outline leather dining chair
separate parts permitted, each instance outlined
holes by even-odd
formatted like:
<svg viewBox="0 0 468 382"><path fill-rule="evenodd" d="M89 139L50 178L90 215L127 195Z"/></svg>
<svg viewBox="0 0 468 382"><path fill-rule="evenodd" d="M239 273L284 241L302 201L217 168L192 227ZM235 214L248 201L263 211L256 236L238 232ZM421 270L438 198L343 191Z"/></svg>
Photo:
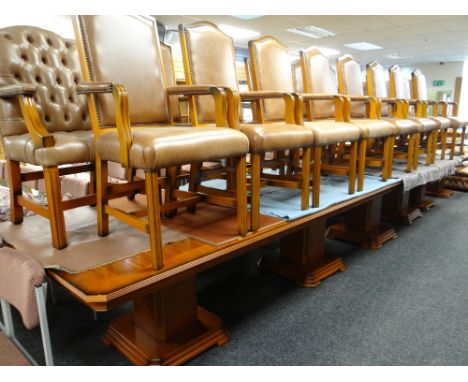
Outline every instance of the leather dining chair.
<svg viewBox="0 0 468 382"><path fill-rule="evenodd" d="M59 249L67 247L67 236L63 211L96 203L93 189L94 177L91 176L91 195L63 202L60 175L91 171L93 176L94 148L93 136L86 106L86 97L78 95L75 89L76 83L81 80L78 58L74 42L65 40L55 33L40 28L28 26L14 26L0 29L0 126L8 168L12 223L19 224L23 222L23 206L49 220L53 247ZM22 183L27 181L44 178L48 206L45 206L22 195ZM21 173L20 162L40 166L42 170L31 173Z"/></svg>
<svg viewBox="0 0 468 382"><path fill-rule="evenodd" d="M168 171L165 178L159 176L161 169L176 168L182 165L225 158L231 159L237 187L232 191L217 190L224 198L217 198L218 203L237 207L237 219L239 234L245 235L247 230L246 169L246 155L249 143L245 135L234 129L226 127L226 97L218 88L206 86L185 86L167 87L155 19L133 16L76 16L74 22L84 81L78 88L79 92L87 94L92 125L96 141L96 160L98 232L102 237L109 233L109 215L149 234L153 267L159 269L164 266L162 247L160 213L186 206L192 206L203 199L211 200L196 188L190 192L179 190L173 172ZM169 95L207 94L215 98L215 127L172 126L168 106ZM139 214L130 214L109 205L109 200L131 192L147 193L147 220ZM120 163L123 167L144 170L145 180L135 178L122 185L108 185L107 168L109 161ZM160 187L165 189L165 203L160 205Z"/></svg>
<svg viewBox="0 0 468 382"><path fill-rule="evenodd" d="M303 121L302 107L304 98L308 100L315 96L305 92L297 94L296 122L311 130L314 134L313 175L313 207L319 207L320 199L320 175L322 171L339 175L348 176L348 193L353 194L356 188L357 149L360 133L358 128L343 121L339 111L332 110L334 119L338 114L337 120L323 121ZM264 36L249 42L249 52L251 63L251 69L254 89L260 91L276 91L295 92L290 66L290 62L287 48L280 43L277 39L271 36ZM324 154L323 149L343 142L351 142L351 151L355 153L347 163L339 163L336 157L331 160ZM259 104L260 115L270 119L278 118L276 111L278 106L270 101Z"/></svg>
<svg viewBox="0 0 468 382"><path fill-rule="evenodd" d="M441 124L439 128L440 132L442 150L441 155L441 159L445 159L446 149L446 140L450 128L452 132L451 136L452 138L450 150L450 159L453 159L455 152L455 147L457 130L467 122L458 118L451 118L447 117L447 109L448 104L443 102L433 101L428 100L426 77L419 68L412 72L411 82L412 98L418 100L426 102L432 106L432 114L429 118L436 120ZM433 139L434 150L435 152L438 134L435 132ZM438 115L440 111L443 115Z"/></svg>
<svg viewBox="0 0 468 382"><path fill-rule="evenodd" d="M397 139L399 140L395 144L397 151L393 157L406 158L407 167L405 171L410 172L413 170L413 161L417 161L419 156L416 144L420 135L423 130L423 125L415 120L407 119L408 115L408 101L403 99L389 98L385 69L376 60L366 65L366 74L367 94L377 98L381 103L381 117L390 122L398 128Z"/></svg>
<svg viewBox="0 0 468 382"><path fill-rule="evenodd" d="M296 188L301 190L301 210L309 209L310 189L309 184L310 168L309 164L311 148L314 139L313 134L310 130L295 124L294 111L294 99L291 93L283 92L268 92L254 91L239 93L238 80L235 63L235 54L233 40L215 25L208 22L199 22L194 24L179 27L184 63L186 79L188 83L196 85L210 84L223 87L231 100L230 109L230 122L232 127L236 127L248 137L250 150L251 229L255 232L259 227L260 193L261 184L267 184L290 188ZM264 120L256 121L252 123L241 123L239 115L240 102L253 102L269 99L276 99L280 102L278 114L282 116L280 123L270 123ZM302 166L292 168L293 164L289 161L287 175L266 174L263 170L266 163L264 159L267 152L283 152L287 150L295 151L303 149L304 162ZM213 102L205 97L192 97L190 101L192 124L213 124Z"/></svg>
<svg viewBox="0 0 468 382"><path fill-rule="evenodd" d="M441 124L438 120L431 118L427 116L427 105L425 102L411 98L409 94L410 87L401 70L398 65L394 65L389 68L389 93L391 98L408 100L406 106L408 108L407 117L408 119L417 121L422 127L422 131L417 136L415 146L417 149L415 152L415 160L413 160L413 168L415 171L418 167L418 161L417 159L422 151L426 153L426 165L429 165L435 161L435 144L433 144L434 139Z"/></svg>

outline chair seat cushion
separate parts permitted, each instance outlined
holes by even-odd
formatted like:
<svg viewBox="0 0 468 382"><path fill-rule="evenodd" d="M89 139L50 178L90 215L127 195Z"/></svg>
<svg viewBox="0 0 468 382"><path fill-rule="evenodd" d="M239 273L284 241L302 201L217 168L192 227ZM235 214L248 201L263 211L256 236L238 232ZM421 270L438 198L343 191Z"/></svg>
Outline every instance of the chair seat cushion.
<svg viewBox="0 0 468 382"><path fill-rule="evenodd" d="M133 141L130 150L130 166L137 169L152 170L172 166L239 156L247 154L249 147L249 142L245 135L235 129L212 127L153 127L132 128ZM120 146L116 129L102 135L96 139L96 148L101 159L121 163Z"/></svg>
<svg viewBox="0 0 468 382"><path fill-rule="evenodd" d="M248 138L251 153L258 153L268 151L276 151L301 148L311 146L314 142L313 132L309 129L303 126L293 124L277 123L273 123L269 124L241 124L240 129Z"/></svg>
<svg viewBox="0 0 468 382"><path fill-rule="evenodd" d="M324 120L322 121L307 121L303 124L314 132L314 146L323 146L351 141L356 141L360 139L361 135L359 127L349 123Z"/></svg>
<svg viewBox="0 0 468 382"><path fill-rule="evenodd" d="M8 159L46 167L59 166L57 165L80 163L94 161L94 138L92 130L87 130L83 131L59 132L50 134L54 137L55 143L53 147L35 149L31 136L27 134L3 137L5 154Z"/></svg>
<svg viewBox="0 0 468 382"><path fill-rule="evenodd" d="M428 132L433 130L439 127L441 123L434 119L427 118L413 117L409 117L408 119L415 121L421 124L422 126L422 131L420 132Z"/></svg>
<svg viewBox="0 0 468 382"><path fill-rule="evenodd" d="M423 126L419 123L417 121L408 119L392 118L384 118L398 128L396 136L397 135L404 135L417 133L423 131Z"/></svg>
<svg viewBox="0 0 468 382"><path fill-rule="evenodd" d="M456 125L457 125L458 128L458 123L454 121L453 123L449 118L438 116L430 116L429 119L432 119L440 123L439 129L445 130Z"/></svg>
<svg viewBox="0 0 468 382"><path fill-rule="evenodd" d="M397 134L397 128L391 123L385 120L377 119L352 119L351 123L359 127L361 131L361 138L379 138L386 137Z"/></svg>
<svg viewBox="0 0 468 382"><path fill-rule="evenodd" d="M449 116L451 117L446 117L452 122L452 126L451 127L456 129L464 127L468 125L468 119L456 116Z"/></svg>

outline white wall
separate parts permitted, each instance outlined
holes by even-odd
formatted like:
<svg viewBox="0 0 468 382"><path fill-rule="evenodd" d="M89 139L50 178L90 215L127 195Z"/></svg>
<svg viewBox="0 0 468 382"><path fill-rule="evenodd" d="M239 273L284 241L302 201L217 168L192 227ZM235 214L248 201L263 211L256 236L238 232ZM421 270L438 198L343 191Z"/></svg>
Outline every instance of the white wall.
<svg viewBox="0 0 468 382"><path fill-rule="evenodd" d="M435 99L435 95L437 91L452 90L452 100L455 90L455 83L456 77L461 77L463 73L463 64L465 64L461 61L459 62L447 62L442 65L438 64L421 64L414 67L414 69L420 69L426 77L427 82L428 98L431 99ZM445 80L445 85L440 87L433 87L432 84L433 80Z"/></svg>

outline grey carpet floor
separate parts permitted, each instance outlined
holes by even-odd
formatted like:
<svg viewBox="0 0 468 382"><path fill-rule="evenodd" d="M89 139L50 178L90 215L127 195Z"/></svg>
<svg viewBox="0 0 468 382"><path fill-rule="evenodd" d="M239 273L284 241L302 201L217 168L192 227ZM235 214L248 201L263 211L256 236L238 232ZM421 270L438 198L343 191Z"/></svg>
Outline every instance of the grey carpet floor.
<svg viewBox="0 0 468 382"><path fill-rule="evenodd" d="M276 243L245 255L201 274L199 278L199 301L201 305L223 318L230 333L230 340L225 346L212 348L191 361L188 365L468 365L468 193L456 193L451 199L435 199L437 206L410 226L396 226L398 237L377 251L365 250L344 242L327 241L327 251L344 257L348 270L330 277L316 289L303 289L286 280L271 274L258 272L256 265L263 253L279 250ZM128 361L115 350L104 345L101 339L111 319L132 308L128 305L99 315L99 321L94 321L90 310L67 295L63 289L57 287L58 301L54 306L48 301L48 306L55 358L58 365L129 365ZM25 331L15 313L15 325L18 337L38 360L42 360L39 330Z"/></svg>

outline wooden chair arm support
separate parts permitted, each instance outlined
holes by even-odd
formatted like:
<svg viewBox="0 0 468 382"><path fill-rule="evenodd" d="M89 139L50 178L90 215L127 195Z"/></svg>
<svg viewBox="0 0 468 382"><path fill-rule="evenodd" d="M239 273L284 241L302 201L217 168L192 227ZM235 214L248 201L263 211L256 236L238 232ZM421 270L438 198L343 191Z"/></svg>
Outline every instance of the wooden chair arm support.
<svg viewBox="0 0 468 382"><path fill-rule="evenodd" d="M371 96L357 96L343 95L346 99L350 109L351 107L351 103L362 102L366 103L366 117L370 119L380 119L381 104L380 100L375 97Z"/></svg>
<svg viewBox="0 0 468 382"><path fill-rule="evenodd" d="M285 106L285 115L284 119L286 123L292 124L296 123L295 112L295 98L292 93L277 91L249 91L240 93L240 100L243 101L253 102L268 99L283 99Z"/></svg>
<svg viewBox="0 0 468 382"><path fill-rule="evenodd" d="M19 96L21 95L32 96L35 94L37 88L36 85L27 83L20 83L16 84L1 86L0 89L0 97L3 98L7 98Z"/></svg>
<svg viewBox="0 0 468 382"><path fill-rule="evenodd" d="M29 95L21 94L18 97L20 107L24 121L33 142L35 148L41 148L50 147L54 146L55 142L54 137L49 133L44 124L40 116L38 111L33 97Z"/></svg>
<svg viewBox="0 0 468 382"><path fill-rule="evenodd" d="M233 91L227 87L223 87L212 85L180 85L166 88L167 93L167 97L174 96L184 96L191 97L199 95L213 95L215 106L215 120L216 126L220 127L233 126L228 122L227 113L230 112L234 113L232 105L228 105L228 112L226 109L226 94ZM237 110L236 119L238 116L238 112ZM228 97L228 103L229 101L229 95ZM235 102L232 99L231 102Z"/></svg>

